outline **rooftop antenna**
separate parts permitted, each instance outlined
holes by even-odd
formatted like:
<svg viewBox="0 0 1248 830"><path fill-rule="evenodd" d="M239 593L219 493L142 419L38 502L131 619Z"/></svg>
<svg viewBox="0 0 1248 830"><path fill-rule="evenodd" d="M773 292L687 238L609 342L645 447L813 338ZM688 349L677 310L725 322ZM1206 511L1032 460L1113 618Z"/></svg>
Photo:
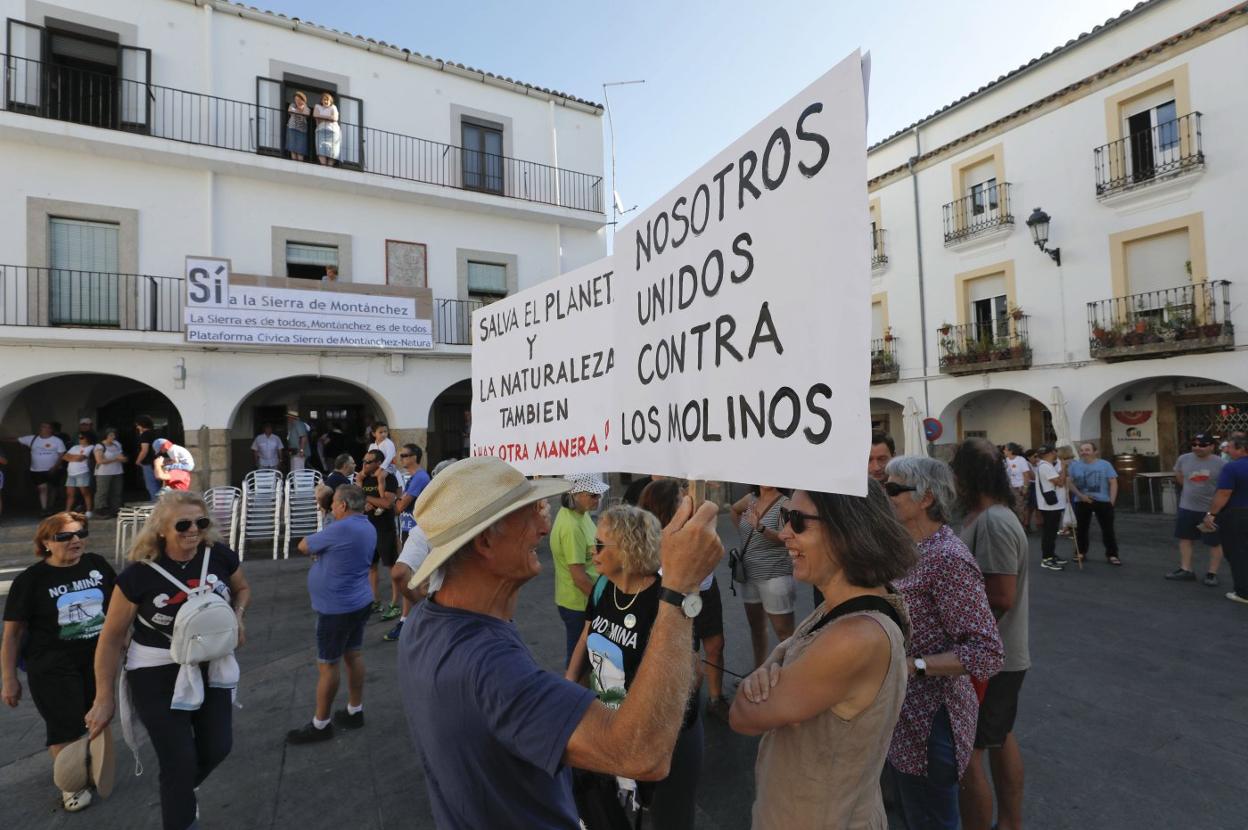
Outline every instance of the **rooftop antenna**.
<svg viewBox="0 0 1248 830"><path fill-rule="evenodd" d="M645 84L645 79L603 83L604 106L608 120L610 143L611 165L611 175L613 191L613 219L610 224L614 227L618 225L619 217L627 213L637 209L637 205L625 209L616 186L616 167L615 144L612 115L607 91L608 87L616 86Z"/></svg>

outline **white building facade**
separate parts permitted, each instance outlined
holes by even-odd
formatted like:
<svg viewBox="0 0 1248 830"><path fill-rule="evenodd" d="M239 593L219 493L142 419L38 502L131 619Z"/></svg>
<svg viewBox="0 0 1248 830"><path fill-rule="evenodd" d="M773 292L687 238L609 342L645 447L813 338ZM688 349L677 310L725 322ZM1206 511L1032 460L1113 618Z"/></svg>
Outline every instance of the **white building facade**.
<svg viewBox="0 0 1248 830"><path fill-rule="evenodd" d="M1152 0L879 143L869 152L873 266L873 420L900 438L903 408L910 398L943 428L938 445L977 435L1031 447L1051 437L1055 399L1061 398L1073 439L1100 441L1103 453L1134 470L1168 470L1195 431L1225 434L1248 425L1248 361L1243 340L1248 329L1248 287L1241 279L1243 238L1234 216L1248 187L1248 149L1240 139L1248 128L1240 79L1248 68L1248 9L1212 0ZM1039 208L1050 218L1046 250L1039 250L1027 222Z"/></svg>
<svg viewBox="0 0 1248 830"><path fill-rule="evenodd" d="M198 456L198 486L236 483L251 466L251 437L269 420L282 432L284 410L294 409L318 430L338 424L359 444L365 423L384 419L397 439L427 446L431 461L461 455L468 425L469 315L474 307L606 255L601 110L597 104L275 14L216 0L125 0L104 5L86 0L0 0L5 26L0 129L0 440L16 473L25 455L11 439L46 421L60 421L71 435L80 416L117 427L132 441L134 416L147 413ZM235 283L303 291L312 297L342 291L416 300L417 316L433 320L433 349L392 352L370 348L210 347L187 342L183 320L186 256L228 258ZM328 92L338 110L338 158L318 164L312 118L304 137L288 132L288 108L298 91L314 106ZM7 494L23 498L21 475L11 475ZM331 265L339 271L336 284L321 280Z"/></svg>

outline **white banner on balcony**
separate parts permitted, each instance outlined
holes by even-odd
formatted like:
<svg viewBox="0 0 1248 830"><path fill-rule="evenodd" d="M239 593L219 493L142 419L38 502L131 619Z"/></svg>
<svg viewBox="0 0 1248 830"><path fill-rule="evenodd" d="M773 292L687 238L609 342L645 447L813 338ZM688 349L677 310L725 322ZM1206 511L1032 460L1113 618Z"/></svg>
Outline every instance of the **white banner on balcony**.
<svg viewBox="0 0 1248 830"><path fill-rule="evenodd" d="M613 256L481 309L474 314L472 453L498 455L528 474L619 471L770 484L862 495L866 490L865 461L869 442L870 260L860 232L869 225L866 185L866 61L856 52L749 131L619 232Z"/></svg>
<svg viewBox="0 0 1248 830"><path fill-rule="evenodd" d="M229 284L229 261L188 256L184 322L187 342L221 345L279 346L406 351L433 349L432 321L417 318L415 298L339 292L324 292Z"/></svg>

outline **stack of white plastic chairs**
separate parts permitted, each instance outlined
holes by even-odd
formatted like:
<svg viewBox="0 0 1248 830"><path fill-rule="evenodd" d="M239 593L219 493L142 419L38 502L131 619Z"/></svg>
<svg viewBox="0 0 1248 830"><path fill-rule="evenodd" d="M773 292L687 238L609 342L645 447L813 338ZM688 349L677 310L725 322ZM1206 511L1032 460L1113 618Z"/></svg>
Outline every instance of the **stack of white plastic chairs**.
<svg viewBox="0 0 1248 830"><path fill-rule="evenodd" d="M230 486L221 486L208 489L203 495L211 517L218 531L231 549L237 549L240 523L239 519L242 508L242 491L238 488Z"/></svg>
<svg viewBox="0 0 1248 830"><path fill-rule="evenodd" d="M291 540L310 535L319 531L322 524L322 517L316 502L316 487L322 483L322 474L312 468L291 472L285 479L284 510L284 538L282 548L283 557L289 557Z"/></svg>
<svg viewBox="0 0 1248 830"><path fill-rule="evenodd" d="M114 563L119 566L123 560L133 539L146 522L154 508L155 503L124 506L118 510L116 519Z"/></svg>
<svg viewBox="0 0 1248 830"><path fill-rule="evenodd" d="M271 540L272 558L277 558L282 516L282 504L285 479L280 471L269 469L260 469L249 472L244 476L242 491L243 496L241 517L239 521L238 550L240 558L244 558L248 539Z"/></svg>

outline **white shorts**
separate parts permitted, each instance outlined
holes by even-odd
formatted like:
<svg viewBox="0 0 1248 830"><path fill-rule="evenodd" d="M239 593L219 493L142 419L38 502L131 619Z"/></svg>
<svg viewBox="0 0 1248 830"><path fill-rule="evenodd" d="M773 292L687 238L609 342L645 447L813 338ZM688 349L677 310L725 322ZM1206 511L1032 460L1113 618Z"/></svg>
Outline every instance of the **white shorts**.
<svg viewBox="0 0 1248 830"><path fill-rule="evenodd" d="M796 597L796 582L792 574L761 580L751 580L743 585L743 601L747 604L762 604L766 613L775 615L790 614L794 612Z"/></svg>

